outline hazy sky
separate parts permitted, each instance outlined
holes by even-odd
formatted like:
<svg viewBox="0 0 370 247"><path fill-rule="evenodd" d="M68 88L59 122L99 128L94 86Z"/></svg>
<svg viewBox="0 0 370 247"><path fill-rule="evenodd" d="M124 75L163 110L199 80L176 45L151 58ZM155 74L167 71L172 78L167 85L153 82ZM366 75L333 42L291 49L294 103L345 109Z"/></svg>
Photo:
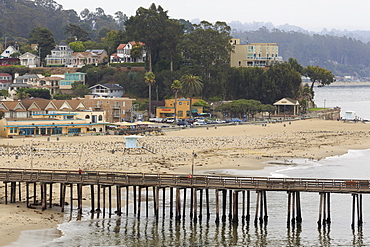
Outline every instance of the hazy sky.
<svg viewBox="0 0 370 247"><path fill-rule="evenodd" d="M104 9L106 14L113 14L119 10L128 16L135 15L135 11L140 7L148 8L153 2L157 5L161 5L164 10L168 10L168 14L171 18L191 20L194 19L206 20L210 22L221 21L231 22L235 20L242 22L271 22L275 25L280 25L287 24L299 26L305 29L313 31L320 31L324 28L330 29L351 30L370 30L369 12L370 8L370 0L364 0L264 0L260 1L254 0L233 0L229 1L211 0L148 0L127 1L121 0L54 0L59 4L63 5L64 9L73 9L79 12L87 7L90 11L95 11L95 8L100 7Z"/></svg>

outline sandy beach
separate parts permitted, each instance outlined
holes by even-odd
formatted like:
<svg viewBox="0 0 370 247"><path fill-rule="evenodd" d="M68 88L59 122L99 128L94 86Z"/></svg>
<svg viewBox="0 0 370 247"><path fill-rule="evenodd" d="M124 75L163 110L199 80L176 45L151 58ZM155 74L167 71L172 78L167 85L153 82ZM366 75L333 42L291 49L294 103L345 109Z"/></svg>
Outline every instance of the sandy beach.
<svg viewBox="0 0 370 247"><path fill-rule="evenodd" d="M272 123L265 126L260 125L238 125L180 129L180 131L169 131L159 136L146 136L139 139L138 145L147 147L155 153L148 152L142 149L124 152L125 142L124 136L117 136L109 135L105 136L47 137L8 139L0 139L0 167L5 168L61 169L104 170L127 172L172 173L190 173L194 151L197 155L195 164L195 171L205 170L232 169L251 170L262 169L266 166L291 162L291 158L323 159L327 157L344 154L350 149L370 149L370 124L309 119L304 120L280 123ZM16 240L22 230L31 229L52 228L62 221L63 215L54 210L27 209L23 203L4 205L4 187L0 185L0 229L4 237L0 239L0 245L5 245Z"/></svg>

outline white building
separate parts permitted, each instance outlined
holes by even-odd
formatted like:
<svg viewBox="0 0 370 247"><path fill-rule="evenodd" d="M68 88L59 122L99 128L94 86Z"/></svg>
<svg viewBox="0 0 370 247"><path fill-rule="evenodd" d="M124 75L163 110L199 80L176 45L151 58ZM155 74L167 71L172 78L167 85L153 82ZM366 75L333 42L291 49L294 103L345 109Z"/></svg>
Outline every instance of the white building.
<svg viewBox="0 0 370 247"><path fill-rule="evenodd" d="M32 53L28 52L27 52L19 56L20 62L21 65L26 66L32 68L41 66L40 65L40 57Z"/></svg>

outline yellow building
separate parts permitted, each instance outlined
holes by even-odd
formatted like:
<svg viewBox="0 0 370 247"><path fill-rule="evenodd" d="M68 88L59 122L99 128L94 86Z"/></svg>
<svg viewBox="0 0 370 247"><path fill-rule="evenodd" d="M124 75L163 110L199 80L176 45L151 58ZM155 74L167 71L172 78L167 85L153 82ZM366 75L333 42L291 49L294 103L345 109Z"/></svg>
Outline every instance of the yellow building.
<svg viewBox="0 0 370 247"><path fill-rule="evenodd" d="M261 43L241 44L239 39L231 39L230 43L234 48L232 54L231 52L230 65L232 67L252 67L256 66L261 67L267 67L272 65L283 61L281 56L278 55L278 43Z"/></svg>
<svg viewBox="0 0 370 247"><path fill-rule="evenodd" d="M163 118L170 117L174 117L175 109L175 99L169 99L165 100L165 106L163 107L157 107L156 110L156 117ZM177 100L177 105L176 109L177 113L177 118L181 119L185 119L190 117L190 99L188 98L181 98ZM203 107L199 106L193 106L192 108L193 114L198 114L203 113ZM202 99L192 99L193 104L201 100Z"/></svg>

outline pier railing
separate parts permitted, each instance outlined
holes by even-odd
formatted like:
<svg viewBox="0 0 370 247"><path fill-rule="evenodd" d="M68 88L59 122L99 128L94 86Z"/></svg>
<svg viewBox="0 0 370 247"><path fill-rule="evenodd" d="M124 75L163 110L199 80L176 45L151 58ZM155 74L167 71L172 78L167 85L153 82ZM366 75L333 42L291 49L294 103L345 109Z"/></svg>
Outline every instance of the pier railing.
<svg viewBox="0 0 370 247"><path fill-rule="evenodd" d="M80 175L78 171L64 170L4 169L0 169L0 181L7 182L30 182L53 183L68 183L88 185L104 185L127 186L136 186L175 187L179 188L186 187L217 189L230 189L276 191L291 191L314 192L351 193L370 193L370 180L336 179L293 178L248 177L217 176L195 175L193 177L183 174L161 174L139 173L131 173L96 171L84 171Z"/></svg>

